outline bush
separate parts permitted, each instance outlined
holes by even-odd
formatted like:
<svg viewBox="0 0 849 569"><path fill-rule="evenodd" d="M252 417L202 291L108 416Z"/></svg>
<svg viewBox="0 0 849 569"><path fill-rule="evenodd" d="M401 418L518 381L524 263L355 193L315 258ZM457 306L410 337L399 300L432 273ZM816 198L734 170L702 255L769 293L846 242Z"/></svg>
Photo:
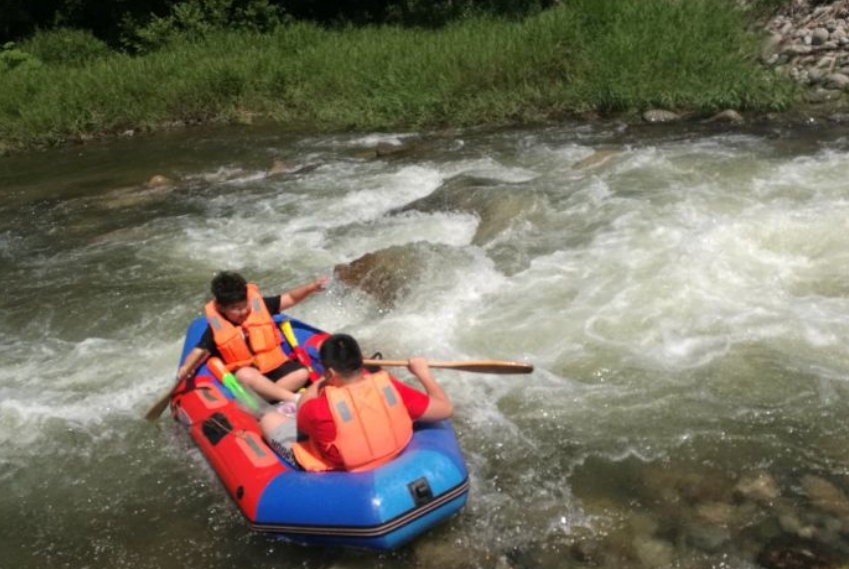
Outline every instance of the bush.
<svg viewBox="0 0 849 569"><path fill-rule="evenodd" d="M14 42L8 42L0 48L0 74L15 69L31 69L41 66L41 62L32 55L16 47Z"/></svg>
<svg viewBox="0 0 849 569"><path fill-rule="evenodd" d="M32 37L21 43L20 49L48 65L61 65L73 67L81 67L90 62L108 55L112 52L107 44L96 37L88 31L63 28L53 30L36 32Z"/></svg>
<svg viewBox="0 0 849 569"><path fill-rule="evenodd" d="M168 16L154 18L151 22L135 31L134 36L127 43L138 51L150 51L160 48L178 37L182 39L200 39L207 36L212 32L237 29L258 32L268 32L282 22L282 10L267 0L185 0L173 5Z"/></svg>

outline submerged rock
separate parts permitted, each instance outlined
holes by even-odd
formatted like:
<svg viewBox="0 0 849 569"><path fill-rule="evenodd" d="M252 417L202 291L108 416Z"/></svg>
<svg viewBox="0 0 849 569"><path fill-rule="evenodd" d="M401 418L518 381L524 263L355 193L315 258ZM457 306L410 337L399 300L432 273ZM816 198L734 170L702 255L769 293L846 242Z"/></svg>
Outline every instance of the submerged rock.
<svg viewBox="0 0 849 569"><path fill-rule="evenodd" d="M155 175L146 181L145 186L148 188L158 188L166 186L169 186L174 184L173 180L163 175Z"/></svg>
<svg viewBox="0 0 849 569"><path fill-rule="evenodd" d="M771 502L780 496L780 489L774 478L770 474L763 472L743 476L737 483L734 488L734 494L746 500L766 503Z"/></svg>
<svg viewBox="0 0 849 569"><path fill-rule="evenodd" d="M815 541L782 536L768 543L757 556L757 563L768 569L838 569L840 561L835 553L829 548Z"/></svg>
<svg viewBox="0 0 849 569"><path fill-rule="evenodd" d="M573 169L580 170L602 165L609 161L612 158L621 154L622 150L606 149L598 150L589 156L579 161L572 166Z"/></svg>
<svg viewBox="0 0 849 569"><path fill-rule="evenodd" d="M820 511L841 516L849 516L849 499L843 491L829 481L813 475L805 475L801 482L803 490L808 497L812 506Z"/></svg>

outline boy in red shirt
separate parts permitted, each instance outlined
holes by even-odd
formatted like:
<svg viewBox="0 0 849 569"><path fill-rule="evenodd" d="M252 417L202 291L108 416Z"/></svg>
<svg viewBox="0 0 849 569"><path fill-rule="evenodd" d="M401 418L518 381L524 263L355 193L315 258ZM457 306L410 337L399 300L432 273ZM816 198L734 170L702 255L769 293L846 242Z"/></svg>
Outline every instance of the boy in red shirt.
<svg viewBox="0 0 849 569"><path fill-rule="evenodd" d="M326 338L319 352L324 369L324 378L309 387L299 401L297 413L297 430L308 439L296 453L303 460L305 451L322 463L324 469L342 470L368 466L372 458L378 462L401 451L410 437L404 432L415 421L435 422L452 417L453 404L431 374L427 361L420 357L409 359L408 369L420 382L425 392L412 388L391 377L380 377L364 372L360 347L350 335L338 334ZM387 456L364 456L362 448L349 437L344 442L338 438L340 427L344 430L349 411L367 407L375 408L373 397L387 409L392 409L399 398L404 410L387 411L385 415L378 413L378 426L373 418L353 417L367 422L361 428L380 431L380 425L388 424L400 437L395 441L385 441ZM261 420L262 430L269 442L286 457L291 459L292 425L287 425L289 418L278 413L266 413ZM369 405L359 406L364 388L372 399ZM371 389L368 383L381 381L380 389ZM332 412L330 399L334 400L341 411ZM318 469L305 465L310 470Z"/></svg>

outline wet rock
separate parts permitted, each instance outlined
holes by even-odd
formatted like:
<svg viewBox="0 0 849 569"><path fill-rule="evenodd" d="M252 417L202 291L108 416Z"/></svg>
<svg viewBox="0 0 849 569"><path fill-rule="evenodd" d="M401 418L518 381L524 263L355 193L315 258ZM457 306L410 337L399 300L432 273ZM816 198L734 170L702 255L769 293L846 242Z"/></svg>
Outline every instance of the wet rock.
<svg viewBox="0 0 849 569"><path fill-rule="evenodd" d="M782 530L787 533L805 539L809 539L815 534L816 528L813 526L804 524L797 513L794 511L784 511L778 518L778 522Z"/></svg>
<svg viewBox="0 0 849 569"><path fill-rule="evenodd" d="M419 278L421 271L421 264L414 261L415 251L408 247L394 247L366 254L352 262L334 267L334 274L337 279L348 286L361 290L373 297L382 305L389 307L394 306L401 293L411 280Z"/></svg>
<svg viewBox="0 0 849 569"><path fill-rule="evenodd" d="M712 524L718 526L727 526L731 525L735 518L736 510L732 504L721 502L700 503L696 508L696 513L699 518Z"/></svg>
<svg viewBox="0 0 849 569"><path fill-rule="evenodd" d="M721 123L740 124L744 122L742 115L736 111L731 109L728 109L715 114L705 122L712 123L717 122Z"/></svg>
<svg viewBox="0 0 849 569"><path fill-rule="evenodd" d="M598 565L600 561L604 556L601 545L597 542L593 540L581 540L571 545L569 549L570 554L573 559L585 565Z"/></svg>
<svg viewBox="0 0 849 569"><path fill-rule="evenodd" d="M426 197L414 201L392 213L402 213L407 211L436 212L463 212L476 214L481 220L472 241L473 245L485 245L517 221L517 217L535 207L536 203L533 198L526 193L516 191L512 186L504 182L468 176L459 176L450 180Z"/></svg>
<svg viewBox="0 0 849 569"><path fill-rule="evenodd" d="M650 539L646 540L640 540L633 544L634 550L643 567L659 568L672 566L675 555L675 550L673 545L669 542L658 539Z"/></svg>
<svg viewBox="0 0 849 569"><path fill-rule="evenodd" d="M438 270L442 262L449 260L453 263L461 263L468 262L468 254L448 246L435 244L416 243L402 246L394 246L366 254L350 263L337 265L334 269L334 275L343 284L366 293L376 300L383 307L390 308L396 305L413 285L427 274Z"/></svg>
<svg viewBox="0 0 849 569"><path fill-rule="evenodd" d="M599 166L607 162L612 158L621 154L621 150L616 150L610 149L608 150L599 150L587 157L579 161L572 166L573 169L578 170Z"/></svg>
<svg viewBox="0 0 849 569"><path fill-rule="evenodd" d="M811 475L807 475L802 478L801 484L804 492L807 496L813 507L823 512L843 516L849 516L849 499L844 492L828 481L819 477Z"/></svg>
<svg viewBox="0 0 849 569"><path fill-rule="evenodd" d="M770 474L763 472L745 475L737 483L734 488L735 495L744 499L756 502L765 503L771 502L780 496L780 489L774 478Z"/></svg>
<svg viewBox="0 0 849 569"><path fill-rule="evenodd" d="M146 188L158 188L172 185L174 182L169 178L163 175L155 175L149 178L145 184Z"/></svg>
<svg viewBox="0 0 849 569"><path fill-rule="evenodd" d="M731 501L733 494L733 488L729 480L717 475L713 475L692 473L688 473L679 480L678 487L681 497L692 504L713 503L725 503Z"/></svg>
<svg viewBox="0 0 849 569"><path fill-rule="evenodd" d="M290 164L282 160L274 160L271 165L268 171L268 175L272 175L288 173L295 172L299 166Z"/></svg>
<svg viewBox="0 0 849 569"><path fill-rule="evenodd" d="M714 553L720 551L724 545L731 540L731 533L729 529L711 524L699 523L686 527L686 539L689 544L696 548L709 553Z"/></svg>
<svg viewBox="0 0 849 569"><path fill-rule="evenodd" d="M375 153L377 157L384 157L400 155L410 150L410 146L403 144L396 144L381 142L375 148Z"/></svg>
<svg viewBox="0 0 849 569"><path fill-rule="evenodd" d="M657 109L653 109L644 112L642 116L643 120L648 123L653 124L667 123L679 121L682 118L678 114L668 110Z"/></svg>
<svg viewBox="0 0 849 569"><path fill-rule="evenodd" d="M164 180L154 180L155 176L143 187L133 186L117 188L104 194L97 199L98 206L104 209L111 210L135 207L161 202L168 198L175 187L167 178L160 177Z"/></svg>
<svg viewBox="0 0 849 569"><path fill-rule="evenodd" d="M757 556L757 563L767 569L837 569L839 561L833 551L814 541L783 536L772 541L765 546Z"/></svg>

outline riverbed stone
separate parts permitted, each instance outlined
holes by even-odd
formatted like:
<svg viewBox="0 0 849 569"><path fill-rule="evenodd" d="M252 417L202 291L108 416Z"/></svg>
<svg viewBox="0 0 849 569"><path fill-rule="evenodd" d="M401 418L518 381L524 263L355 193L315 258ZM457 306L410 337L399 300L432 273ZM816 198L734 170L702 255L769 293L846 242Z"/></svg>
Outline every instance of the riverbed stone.
<svg viewBox="0 0 849 569"><path fill-rule="evenodd" d="M812 506L820 511L841 516L849 516L849 499L843 491L829 481L814 475L805 475L801 481L802 489L807 496Z"/></svg>
<svg viewBox="0 0 849 569"><path fill-rule="evenodd" d="M689 544L703 551L710 553L714 553L718 551L727 543L731 540L731 531L727 528L707 523L697 523L686 526L686 539Z"/></svg>
<svg viewBox="0 0 849 569"><path fill-rule="evenodd" d="M744 122L744 118L736 111L732 109L726 109L714 115L705 122L711 123L716 122L722 123L737 124L741 124Z"/></svg>
<svg viewBox="0 0 849 569"><path fill-rule="evenodd" d="M825 89L821 87L816 89L805 92L803 96L808 103L817 104L835 101L841 97L841 93L838 91Z"/></svg>
<svg viewBox="0 0 849 569"><path fill-rule="evenodd" d="M820 27L813 30L811 34L811 41L812 45L820 45L825 43L829 38L829 31L825 28Z"/></svg>
<svg viewBox="0 0 849 569"><path fill-rule="evenodd" d="M374 298L382 305L388 307L393 306L407 284L412 279L417 279L421 272L419 263L412 259L416 256L415 251L407 247L391 247L379 251L368 253L349 263L337 265L334 269L334 274L337 279L348 286L361 290Z"/></svg>
<svg viewBox="0 0 849 569"><path fill-rule="evenodd" d="M635 552L643 567L650 568L659 568L668 567L672 565L675 555L675 550L673 545L666 541L658 539L638 539L633 545Z"/></svg>
<svg viewBox="0 0 849 569"><path fill-rule="evenodd" d="M833 551L821 544L812 540L807 540L782 536L765 545L757 557L757 563L767 569L839 569L838 560Z"/></svg>
<svg viewBox="0 0 849 569"><path fill-rule="evenodd" d="M151 188L157 188L172 185L173 181L169 178L163 175L157 174L148 179L144 186Z"/></svg>
<svg viewBox="0 0 849 569"><path fill-rule="evenodd" d="M594 152L589 156L578 161L572 167L573 169L578 170L599 166L605 163L613 157L621 154L622 150L606 149L602 149Z"/></svg>
<svg viewBox="0 0 849 569"><path fill-rule="evenodd" d="M808 79L809 84L816 84L821 82L826 75L826 73L824 70L817 68L812 68L807 71Z"/></svg>
<svg viewBox="0 0 849 569"><path fill-rule="evenodd" d="M743 498L743 499L761 503L770 503L780 496L781 492L778 484L770 474L765 472L757 472L743 476L737 483L734 488L735 495Z"/></svg>
<svg viewBox="0 0 849 569"><path fill-rule="evenodd" d="M834 73L827 76L825 80L825 86L830 89L839 90L846 90L849 85L849 76L844 75L841 73Z"/></svg>
<svg viewBox="0 0 849 569"><path fill-rule="evenodd" d="M272 163L267 172L268 175L273 175L289 173L295 172L301 168L301 166L296 164L292 164L280 159L274 159Z"/></svg>
<svg viewBox="0 0 849 569"><path fill-rule="evenodd" d="M700 504L695 509L697 516L701 519L713 525L726 527L732 525L736 516L736 508L731 504L723 502L709 502Z"/></svg>
<svg viewBox="0 0 849 569"><path fill-rule="evenodd" d="M660 109L651 109L643 113L642 117L645 122L652 124L667 123L679 121L682 118L676 113L668 110Z"/></svg>
<svg viewBox="0 0 849 569"><path fill-rule="evenodd" d="M767 61L772 57L777 57L780 51L783 40L783 35L779 33L772 33L767 37L762 46L761 53L761 57L763 61Z"/></svg>

